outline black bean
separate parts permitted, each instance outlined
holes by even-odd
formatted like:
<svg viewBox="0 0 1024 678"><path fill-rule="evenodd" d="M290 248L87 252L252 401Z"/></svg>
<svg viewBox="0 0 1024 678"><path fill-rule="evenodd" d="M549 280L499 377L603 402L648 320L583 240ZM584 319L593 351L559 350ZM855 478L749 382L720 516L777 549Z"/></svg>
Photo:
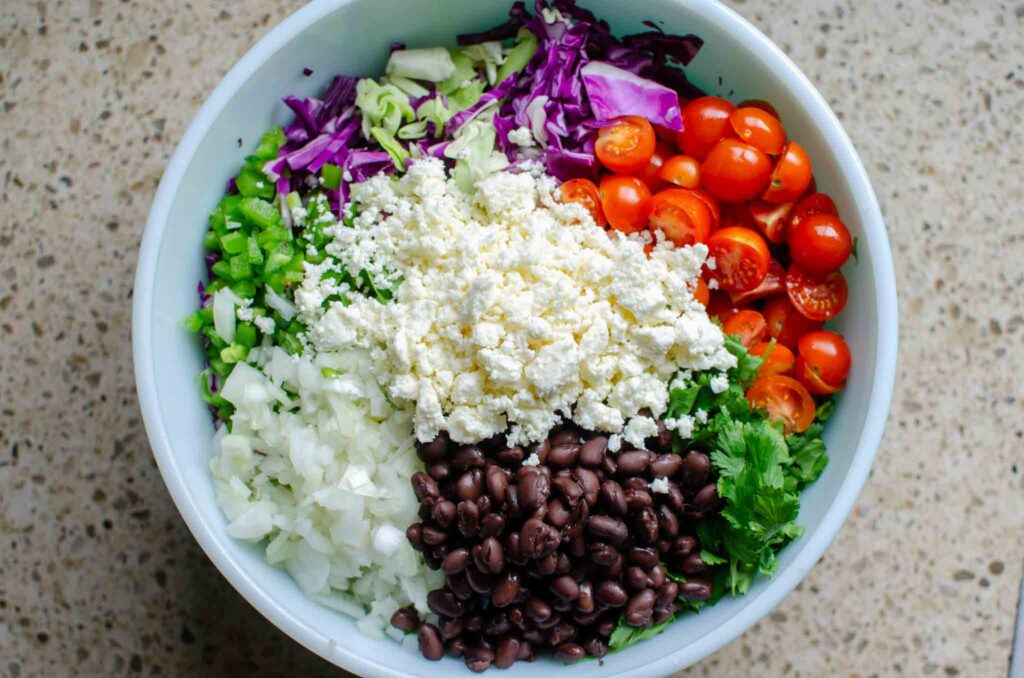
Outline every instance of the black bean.
<svg viewBox="0 0 1024 678"><path fill-rule="evenodd" d="M507 559L512 563L518 565L522 565L526 563L527 559L522 553L520 546L520 534L517 532L513 532L505 536L504 543L504 549Z"/></svg>
<svg viewBox="0 0 1024 678"><path fill-rule="evenodd" d="M495 654L491 649L484 647L474 647L466 650L465 657L465 664L472 672L482 672L487 670L491 665L495 658Z"/></svg>
<svg viewBox="0 0 1024 678"><path fill-rule="evenodd" d="M460 637L458 638L454 638L448 641L445 646L446 652L449 656L456 658L462 658L467 648L466 642Z"/></svg>
<svg viewBox="0 0 1024 678"><path fill-rule="evenodd" d="M448 575L446 582L447 586L457 598L464 601L468 600L472 597L473 591L469 584L465 572Z"/></svg>
<svg viewBox="0 0 1024 678"><path fill-rule="evenodd" d="M442 544L442 545L434 547L431 552L434 557L438 559L439 563L445 559L448 555L451 550L447 544Z"/></svg>
<svg viewBox="0 0 1024 678"><path fill-rule="evenodd" d="M624 491L634 489L647 491L649 488L648 482L644 477L636 476L623 479L620 483Z"/></svg>
<svg viewBox="0 0 1024 678"><path fill-rule="evenodd" d="M504 568L504 556L502 544L494 537L487 537L481 545L481 556L484 563L491 572L496 574L501 572Z"/></svg>
<svg viewBox="0 0 1024 678"><path fill-rule="evenodd" d="M550 492L550 479L543 473L537 470L530 470L520 476L517 487L519 501L524 511L532 513L547 502Z"/></svg>
<svg viewBox="0 0 1024 678"><path fill-rule="evenodd" d="M478 634L482 631L484 624L483 618L479 615L474 615L466 618L464 624L466 633L471 635Z"/></svg>
<svg viewBox="0 0 1024 678"><path fill-rule="evenodd" d="M472 469L461 476L456 482L455 488L458 499L466 501L476 501L481 495L483 491L483 475L481 469Z"/></svg>
<svg viewBox="0 0 1024 678"><path fill-rule="evenodd" d="M541 465L545 464L552 445L550 439L546 439L528 446L526 452L530 455L536 454Z"/></svg>
<svg viewBox="0 0 1024 678"><path fill-rule="evenodd" d="M433 526L427 525L422 527L422 534L423 542L428 545L435 546L443 544L448 540L449 536L448 532Z"/></svg>
<svg viewBox="0 0 1024 678"><path fill-rule="evenodd" d="M532 662L536 660L537 654L533 644L535 642L539 644L543 642L543 637L535 641L528 641L524 634L523 642L520 643L518 659L522 661Z"/></svg>
<svg viewBox="0 0 1024 678"><path fill-rule="evenodd" d="M566 468L576 464L581 448L580 444L559 444L552 447L548 455L547 464L553 467Z"/></svg>
<svg viewBox="0 0 1024 678"><path fill-rule="evenodd" d="M554 573L558 563L558 553L552 552L537 560L535 567L537 573L544 577Z"/></svg>
<svg viewBox="0 0 1024 678"><path fill-rule="evenodd" d="M667 609L675 600L679 592L679 585L675 582L671 581L667 581L658 591L654 606L656 610L660 610Z"/></svg>
<svg viewBox="0 0 1024 678"><path fill-rule="evenodd" d="M509 634L512 627L505 612L498 612L491 617L485 624L483 630L485 635L493 637L501 637Z"/></svg>
<svg viewBox="0 0 1024 678"><path fill-rule="evenodd" d="M443 617L458 617L463 615L465 610L463 603L457 599L453 593L439 589L430 592L427 597L427 603L430 610L436 614Z"/></svg>
<svg viewBox="0 0 1024 678"><path fill-rule="evenodd" d="M406 606L396 611L391 617L390 622L392 626L406 632L410 632L416 629L420 622L418 614L414 607L410 606Z"/></svg>
<svg viewBox="0 0 1024 678"><path fill-rule="evenodd" d="M555 527L561 529L568 523L572 515L566 507L561 499L555 498L548 502L545 520Z"/></svg>
<svg viewBox="0 0 1024 678"><path fill-rule="evenodd" d="M500 669L505 669L511 667L515 661L519 658L520 642L517 638L511 637L506 637L500 641L495 653L494 666Z"/></svg>
<svg viewBox="0 0 1024 678"><path fill-rule="evenodd" d="M659 557L658 554L653 548L634 546L627 551L627 559L632 564L637 565L646 570L658 564Z"/></svg>
<svg viewBox="0 0 1024 678"><path fill-rule="evenodd" d="M456 516L456 506L453 502L446 500L442 500L433 505L431 512L431 517L440 527L446 529L450 528Z"/></svg>
<svg viewBox="0 0 1024 678"><path fill-rule="evenodd" d="M641 509L634 519L634 537L636 541L642 544L652 544L657 538L659 529L659 525L657 516L653 509L649 506Z"/></svg>
<svg viewBox="0 0 1024 678"><path fill-rule="evenodd" d="M615 480L606 480L601 484L600 495L601 505L605 510L614 515L623 515L627 512L628 508L624 492L621 486Z"/></svg>
<svg viewBox="0 0 1024 678"><path fill-rule="evenodd" d="M524 460L525 454L522 448L518 447L507 448L497 452L494 456L495 460L501 465L507 468L516 467Z"/></svg>
<svg viewBox="0 0 1024 678"><path fill-rule="evenodd" d="M684 495L677 485L673 482L669 480L669 485L668 492L664 495L663 500L665 505L678 514L684 512L685 504Z"/></svg>
<svg viewBox="0 0 1024 678"><path fill-rule="evenodd" d="M663 420L659 419L657 422L658 434L650 440L655 450L661 452L670 452L673 440L673 432L667 428Z"/></svg>
<svg viewBox="0 0 1024 678"><path fill-rule="evenodd" d="M420 523L414 523L407 528L406 533L407 539L412 547L417 551L423 551L425 547L422 532L424 526Z"/></svg>
<svg viewBox="0 0 1024 678"><path fill-rule="evenodd" d="M492 508L492 502L489 496L485 494L479 497L475 502L479 510L481 518L482 518L491 512Z"/></svg>
<svg viewBox="0 0 1024 678"><path fill-rule="evenodd" d="M600 490L600 480L595 472L591 470L582 468L575 469L574 475L579 485L583 490L584 499L588 504L592 505L596 503L598 499Z"/></svg>
<svg viewBox="0 0 1024 678"><path fill-rule="evenodd" d="M444 653L444 647L438 628L432 624L427 623L420 625L418 634L419 648L423 656L429 660L440 660Z"/></svg>
<svg viewBox="0 0 1024 678"><path fill-rule="evenodd" d="M714 510L718 504L718 497L716 483L709 483L701 488L693 498L692 509L694 513L701 515Z"/></svg>
<svg viewBox="0 0 1024 678"><path fill-rule="evenodd" d="M417 498L420 502L435 501L439 496L439 490L435 481L428 475L422 472L416 472L411 478L411 484Z"/></svg>
<svg viewBox="0 0 1024 678"><path fill-rule="evenodd" d="M579 457L579 463L588 467L595 467L600 466L606 454L608 441L607 437L598 435L588 440L583 444Z"/></svg>
<svg viewBox="0 0 1024 678"><path fill-rule="evenodd" d="M476 568L467 568L465 572L469 586L477 593L486 595L490 593L492 587L490 575Z"/></svg>
<svg viewBox="0 0 1024 678"><path fill-rule="evenodd" d="M479 536L485 539L492 536L500 536L504 530L506 523L505 519L502 515L495 513L491 513L483 518L480 525Z"/></svg>
<svg viewBox="0 0 1024 678"><path fill-rule="evenodd" d="M608 651L608 645L596 637L592 637L580 644L588 656L598 657L599 658L604 656Z"/></svg>
<svg viewBox="0 0 1024 678"><path fill-rule="evenodd" d="M447 557L443 560L441 567L442 571L449 575L461 572L465 569L469 559L469 551L463 547L450 552Z"/></svg>
<svg viewBox="0 0 1024 678"><path fill-rule="evenodd" d="M526 602L524 613L526 617L535 622L542 623L551 618L554 613L550 605L543 599L532 595Z"/></svg>
<svg viewBox="0 0 1024 678"><path fill-rule="evenodd" d="M469 445L459 449L451 458L451 462L456 471L461 473L471 468L483 467L485 463L485 457L481 449L473 445Z"/></svg>
<svg viewBox="0 0 1024 678"><path fill-rule="evenodd" d="M650 464L650 471L652 476L656 478L663 477L670 477L676 474L682 465L682 459L679 455L670 453L660 455Z"/></svg>
<svg viewBox="0 0 1024 678"><path fill-rule="evenodd" d="M568 476L556 477L552 484L557 491L563 496L569 505L575 505L582 497L584 493L583 489L576 479Z"/></svg>
<svg viewBox="0 0 1024 678"><path fill-rule="evenodd" d="M555 574L562 575L568 574L573 569L573 564L570 558L565 553L555 553L556 557Z"/></svg>
<svg viewBox="0 0 1024 678"><path fill-rule="evenodd" d="M446 432L442 432L431 441L424 443L417 443L417 454L420 459L425 462L429 462L441 460L446 456L448 448L448 436Z"/></svg>
<svg viewBox="0 0 1024 678"><path fill-rule="evenodd" d="M659 564L649 570L647 574L648 580L651 587L656 590L661 588L667 579L666 573L663 567Z"/></svg>
<svg viewBox="0 0 1024 678"><path fill-rule="evenodd" d="M515 572L511 571L505 573L491 591L491 602L494 606L499 608L509 606L519 593L520 588L520 584L518 576Z"/></svg>
<svg viewBox="0 0 1024 678"><path fill-rule="evenodd" d="M459 532L466 537L472 537L476 535L479 529L479 509L476 504L471 501L462 501L457 505L456 518L456 524Z"/></svg>
<svg viewBox="0 0 1024 678"><path fill-rule="evenodd" d="M683 557L680 563L680 568L684 574L698 574L707 570L707 565L703 560L699 552L694 552Z"/></svg>
<svg viewBox="0 0 1024 678"><path fill-rule="evenodd" d="M562 533L565 538L571 540L582 534L583 528L590 514L588 503L580 501L572 511L572 515L569 522L563 529Z"/></svg>
<svg viewBox="0 0 1024 678"><path fill-rule="evenodd" d="M674 614L674 610L669 608L658 610L657 608L652 615L652 624L655 625L661 624Z"/></svg>
<svg viewBox="0 0 1024 678"><path fill-rule="evenodd" d="M560 644L556 647L554 655L556 659L566 664L576 662L586 656L584 649L580 645L569 642Z"/></svg>
<svg viewBox="0 0 1024 678"><path fill-rule="evenodd" d="M598 565L607 567L613 565L619 556L618 551L612 546L598 542L589 545L588 549L590 553L591 560Z"/></svg>
<svg viewBox="0 0 1024 678"><path fill-rule="evenodd" d="M709 580L699 577L687 577L687 581L680 585L679 595L683 598L689 600L707 600L711 598L713 590L712 584Z"/></svg>
<svg viewBox="0 0 1024 678"><path fill-rule="evenodd" d="M508 485L508 475L503 469L497 466L492 466L486 469L486 483L488 492L495 502L500 505L505 499L505 495Z"/></svg>
<svg viewBox="0 0 1024 678"><path fill-rule="evenodd" d="M435 481L440 482L445 480L450 476L452 472L450 464L445 461L439 461L427 464L427 472Z"/></svg>
<svg viewBox="0 0 1024 678"><path fill-rule="evenodd" d="M516 629L521 631L525 629L528 623L523 612L521 607L517 605L508 609L507 613L510 624ZM516 597L519 597L518 592Z"/></svg>
<svg viewBox="0 0 1024 678"><path fill-rule="evenodd" d="M669 552L672 546L673 542L670 538L666 538L662 535L654 544L658 551L663 554ZM661 521L659 516L659 528L661 525Z"/></svg>
<svg viewBox="0 0 1024 678"><path fill-rule="evenodd" d="M621 577L625 561L620 553L612 565L605 568L604 573L604 577L616 579Z"/></svg>
<svg viewBox="0 0 1024 678"><path fill-rule="evenodd" d="M505 505L505 510L509 517L513 519L518 518L521 513L521 507L519 498L517 485L511 485L506 488Z"/></svg>
<svg viewBox="0 0 1024 678"><path fill-rule="evenodd" d="M645 450L637 450L619 454L617 458L618 472L619 476L635 476L643 474L647 469L650 463L652 457L651 453Z"/></svg>
<svg viewBox="0 0 1024 678"><path fill-rule="evenodd" d="M569 540L569 552L572 557L577 558L581 558L587 553L587 543L585 538L580 533Z"/></svg>
<svg viewBox="0 0 1024 678"><path fill-rule="evenodd" d="M525 522L520 532L520 547L524 556L528 558L539 558L557 549L560 539L558 532L537 518L531 518Z"/></svg>
<svg viewBox="0 0 1024 678"><path fill-rule="evenodd" d="M607 454L601 464L601 469L605 474L609 475L613 475L617 473L617 463L613 458Z"/></svg>
<svg viewBox="0 0 1024 678"><path fill-rule="evenodd" d="M547 641L550 646L557 646L563 643L572 641L575 637L577 632L576 627L572 624L566 621L561 621L550 628L548 634Z"/></svg>
<svg viewBox="0 0 1024 678"><path fill-rule="evenodd" d="M603 541L607 541L617 546L622 544L629 535L628 527L620 520L607 516L599 515L590 517L587 522L587 530L589 534Z"/></svg>
<svg viewBox="0 0 1024 678"><path fill-rule="evenodd" d="M596 606L593 589L590 583L585 581L579 584L579 594L574 603L574 607L579 613L588 614L594 611Z"/></svg>
<svg viewBox="0 0 1024 678"><path fill-rule="evenodd" d="M613 612L612 614L602 619L597 626L597 632L600 636L609 637L614 630L618 625L618 612Z"/></svg>
<svg viewBox="0 0 1024 678"><path fill-rule="evenodd" d="M683 458L680 473L680 478L684 485L693 488L699 487L705 484L711 467L710 458L706 454L695 451L690 451Z"/></svg>
<svg viewBox="0 0 1024 678"><path fill-rule="evenodd" d="M666 506L662 505L657 509L657 514L659 529L661 536L666 539L672 539L678 534L680 525L677 515L670 509ZM668 550L667 546L666 548L660 550Z"/></svg>
<svg viewBox="0 0 1024 678"><path fill-rule="evenodd" d="M651 589L644 589L631 597L627 603L624 621L628 624L635 627L646 627L650 626L652 622L653 608L656 597L655 591Z"/></svg>
<svg viewBox="0 0 1024 678"><path fill-rule="evenodd" d="M618 582L610 580L606 580L598 584L596 591L596 597L599 602L609 607L615 608L620 607L625 604L628 598L626 591Z"/></svg>
<svg viewBox="0 0 1024 678"><path fill-rule="evenodd" d="M697 545L697 541L693 536L687 535L681 535L674 540L671 551L675 555L680 556L684 556L694 551Z"/></svg>
<svg viewBox="0 0 1024 678"><path fill-rule="evenodd" d="M571 577L567 575L562 575L553 581L551 585L551 592L560 599L571 602L577 599L580 594L580 588L576 581Z"/></svg>
<svg viewBox="0 0 1024 678"><path fill-rule="evenodd" d="M442 622L440 626L440 631L443 639L446 641L461 635L464 629L464 620L456 618L452 618Z"/></svg>
<svg viewBox="0 0 1024 678"><path fill-rule="evenodd" d="M571 444L579 445L581 442L581 438L579 432L572 428L565 428L553 434L549 439L552 446L553 447L560 445Z"/></svg>
<svg viewBox="0 0 1024 678"><path fill-rule="evenodd" d="M647 508L652 507L654 502L651 494L647 491L646 487L643 489L633 487L625 489L624 493L627 506L629 511L634 512Z"/></svg>

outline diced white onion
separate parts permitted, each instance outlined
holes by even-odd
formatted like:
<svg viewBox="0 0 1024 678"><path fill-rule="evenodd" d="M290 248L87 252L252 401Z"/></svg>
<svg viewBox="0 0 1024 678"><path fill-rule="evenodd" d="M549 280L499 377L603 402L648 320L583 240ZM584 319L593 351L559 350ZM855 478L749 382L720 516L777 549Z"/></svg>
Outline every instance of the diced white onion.
<svg viewBox="0 0 1024 678"><path fill-rule="evenodd" d="M235 337L236 325L236 305L231 297L237 298L229 289L223 288L213 294L213 315L215 332L225 341L230 344Z"/></svg>

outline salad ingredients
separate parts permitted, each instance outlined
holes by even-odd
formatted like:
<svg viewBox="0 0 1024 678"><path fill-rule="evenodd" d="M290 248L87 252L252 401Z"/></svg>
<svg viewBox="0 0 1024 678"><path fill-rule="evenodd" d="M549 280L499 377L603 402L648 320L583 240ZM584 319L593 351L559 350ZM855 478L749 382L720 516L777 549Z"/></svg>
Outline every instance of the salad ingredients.
<svg viewBox="0 0 1024 678"><path fill-rule="evenodd" d="M848 297L848 288L842 272L835 271L823 277L809 275L794 264L787 270L785 285L790 299L798 311L807 318L817 321L827 321L839 314L846 305Z"/></svg>
<svg viewBox="0 0 1024 678"><path fill-rule="evenodd" d="M580 68L580 77L585 87L588 99L596 121L611 120L623 116L636 116L650 124L657 124L674 131L682 131L682 120L679 105L679 95L675 90L629 71L605 62L593 61Z"/></svg>
<svg viewBox="0 0 1024 678"><path fill-rule="evenodd" d="M645 254L645 240L600 229L580 205L558 203L553 180L528 173L498 173L479 181L473 198L448 181L441 161L429 159L414 163L399 180L380 175L351 189L357 214L349 225L339 223L325 229L326 248L351 274L367 274L381 287L398 286L393 299L386 305L362 296L325 304L325 281L331 293L330 267L310 267L295 300L314 347L321 351L357 346L373 349L376 374L392 398L416 400L415 429L422 442L446 430L455 442L471 443L507 431L510 445L538 440L565 415L587 429L630 435L629 420L645 407L656 415L667 408L667 381L677 369L727 369L735 360L724 348L721 331L709 322L691 290L706 256L705 246L678 249L662 243Z"/></svg>
<svg viewBox="0 0 1024 678"><path fill-rule="evenodd" d="M650 190L644 182L633 176L608 175L601 180L600 189L602 208L609 225L613 228L624 233L635 233L646 229L652 208L652 198Z"/></svg>
<svg viewBox="0 0 1024 678"><path fill-rule="evenodd" d="M749 200L759 195L768 187L772 169L768 156L757 148L736 139L722 139L711 149L701 166L701 179L703 185L713 197L721 201L732 202L741 202Z"/></svg>
<svg viewBox="0 0 1024 678"><path fill-rule="evenodd" d="M613 172L627 174L638 172L648 165L655 151L655 134L651 123L642 117L634 116L626 116L614 119L611 124L600 128L595 146L595 152L598 159L604 166Z"/></svg>
<svg viewBox="0 0 1024 678"><path fill-rule="evenodd" d="M666 189L653 196L648 226L653 230L661 229L669 240L678 246L692 245L706 242L711 229L712 217L705 202L693 191L686 189Z"/></svg>
<svg viewBox="0 0 1024 678"><path fill-rule="evenodd" d="M756 232L740 227L728 227L716 231L708 240L708 248L715 263L708 275L718 282L722 289L731 292L744 292L756 288L766 277L769 266L770 256L766 243Z"/></svg>
<svg viewBox="0 0 1024 678"><path fill-rule="evenodd" d="M686 155L676 155L667 159L659 169L657 175L661 180L684 188L695 189L700 186L700 164L696 159Z"/></svg>
<svg viewBox="0 0 1024 678"><path fill-rule="evenodd" d="M785 146L771 174L769 186L762 197L767 201L773 203L785 203L798 199L806 192L812 181L812 165L809 157L803 148L796 141L790 141Z"/></svg>
<svg viewBox="0 0 1024 678"><path fill-rule="evenodd" d="M732 134L731 123L731 115L735 108L730 102L719 97L700 97L686 104L683 110L683 130L676 138L682 153L702 161L720 140Z"/></svg>
<svg viewBox="0 0 1024 678"><path fill-rule="evenodd" d="M836 392L845 387L845 383L851 364L850 350L841 336L833 332L825 331L816 331L808 333L801 337L798 343L798 356L795 363L797 377L811 393L822 395L828 395Z"/></svg>
<svg viewBox="0 0 1024 678"><path fill-rule="evenodd" d="M444 579L425 565L403 537L406 527L416 519L417 503L408 488L411 477L423 466L416 457L411 428L411 408L394 409L376 383L371 360L365 351L321 352L313 359L288 355L278 347L252 349L249 362L238 362L218 396L235 407L230 433L222 427L215 440L211 466L218 502L229 522L228 535L251 542L265 541L267 562L284 566L308 597L357 618L361 631L380 638L394 612L409 603L426 610L427 593Z"/></svg>
<svg viewBox="0 0 1024 678"><path fill-rule="evenodd" d="M790 226L787 237L793 262L802 270L812 274L824 275L839 270L852 253L852 240L848 230L838 216L830 214L818 214L804 217L795 225Z"/></svg>
<svg viewBox="0 0 1024 678"><path fill-rule="evenodd" d="M779 374L758 378L748 391L747 396L752 407L764 409L773 421L781 421L787 433L805 431L813 421L815 410L815 404L808 390L799 382L791 377Z"/></svg>

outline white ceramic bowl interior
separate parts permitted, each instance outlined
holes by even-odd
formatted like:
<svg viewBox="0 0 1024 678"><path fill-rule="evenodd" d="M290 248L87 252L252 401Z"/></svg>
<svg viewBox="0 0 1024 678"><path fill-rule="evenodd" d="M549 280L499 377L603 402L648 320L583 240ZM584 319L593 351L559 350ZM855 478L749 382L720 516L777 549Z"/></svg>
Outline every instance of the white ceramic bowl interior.
<svg viewBox="0 0 1024 678"><path fill-rule="evenodd" d="M261 548L234 541L225 535L225 520L215 502L207 464L213 430L207 410L198 397L196 376L204 360L197 341L180 324L196 305L195 283L204 276L201 252L207 217L246 154L269 126L291 120L280 98L290 93L316 96L335 73L376 75L382 71L392 40L418 47L452 43L458 33L485 29L504 20L511 0L314 0L272 31L231 70L202 107L173 156L156 195L143 240L134 295L134 357L139 396L149 438L168 487L187 524L213 562L254 607L300 643L338 665L362 675L406 676L468 674L462 662L448 659L432 665L388 640L371 640L361 635L347 617L307 600L286 573L264 563ZM712 0L583 0L582 4L607 20L618 35L647 30L640 22L651 18L670 33L697 33L706 43L687 71L692 80L709 92L740 99L763 98L775 104L787 129L810 152L819 188L832 195L852 233L860 239L859 264L846 267L852 302L834 325L848 340L854 357L853 371L825 435L831 460L822 477L804 492L801 517L807 532L783 550L777 575L759 580L750 593L681 619L660 636L604 660L557 668L559 675L664 675L700 660L740 634L767 613L804 578L841 526L867 477L888 413L895 367L897 336L895 285L888 240L874 194L854 148L827 104L796 66L763 35L736 14ZM516 664L510 672L518 676L541 676L553 671L556 665L544 661ZM313 69L313 77L303 77L305 67Z"/></svg>

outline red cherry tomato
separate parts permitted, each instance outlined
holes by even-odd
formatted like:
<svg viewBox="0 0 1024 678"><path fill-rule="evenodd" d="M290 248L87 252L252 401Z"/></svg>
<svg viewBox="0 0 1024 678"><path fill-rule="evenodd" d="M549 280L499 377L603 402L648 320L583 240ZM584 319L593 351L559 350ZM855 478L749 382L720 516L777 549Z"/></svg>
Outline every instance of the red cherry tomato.
<svg viewBox="0 0 1024 678"><path fill-rule="evenodd" d="M635 176L645 182L653 193L668 187L667 182L660 177L660 172L663 168L666 162L672 157L674 152L671 148L660 142L656 144L655 150L646 166L635 174Z"/></svg>
<svg viewBox="0 0 1024 678"><path fill-rule="evenodd" d="M791 350L785 346L776 342L762 342L750 348L750 354L761 357L764 361L758 371L757 376L761 377L789 373L794 367L796 358Z"/></svg>
<svg viewBox="0 0 1024 678"><path fill-rule="evenodd" d="M755 147L735 139L723 139L710 150L701 167L701 185L718 200L728 202L741 202L749 200L763 193L768 186L772 170L768 156Z"/></svg>
<svg viewBox="0 0 1024 678"><path fill-rule="evenodd" d="M822 275L837 271L848 259L852 251L852 239L846 226L837 216L829 214L819 214L800 219L795 228L790 228L787 238L793 263L808 273Z"/></svg>
<svg viewBox="0 0 1024 678"><path fill-rule="evenodd" d="M748 348L762 340L767 333L767 326L764 316L759 312L747 309L739 311L723 323L723 331L728 335L737 336L742 344Z"/></svg>
<svg viewBox="0 0 1024 678"><path fill-rule="evenodd" d="M608 222L614 229L627 233L637 232L646 227L651 208L651 194L648 186L634 176L608 175L601 180L599 192L603 211Z"/></svg>
<svg viewBox="0 0 1024 678"><path fill-rule="evenodd" d="M851 356L848 346L841 336L833 332L822 330L808 333L799 339L798 346L798 354L795 365L797 378L813 393L824 395L843 389L851 366Z"/></svg>
<svg viewBox="0 0 1024 678"><path fill-rule="evenodd" d="M607 168L615 173L628 174L640 171L647 165L655 151L655 134L650 122L640 116L623 116L613 120L608 126L603 127L599 130L595 146L595 152L599 161Z"/></svg>
<svg viewBox="0 0 1024 678"><path fill-rule="evenodd" d="M724 203L721 207L721 227L738 227L747 228L756 231L760 231L760 228L753 218L750 211L748 203Z"/></svg>
<svg viewBox="0 0 1024 678"><path fill-rule="evenodd" d="M774 243L780 243L786 241L786 228L789 217L795 206L795 202L790 202L776 205L756 198L748 205L751 216L767 239Z"/></svg>
<svg viewBox="0 0 1024 678"><path fill-rule="evenodd" d="M710 290L703 278L699 278L693 292L694 299L707 308L710 300Z"/></svg>
<svg viewBox="0 0 1024 678"><path fill-rule="evenodd" d="M711 216L704 202L691 191L686 189L666 189L653 196L649 225L652 231L659 229L663 231L666 237L678 246L691 245L707 241L711 226Z"/></svg>
<svg viewBox="0 0 1024 678"><path fill-rule="evenodd" d="M773 203L782 203L795 201L806 192L812 181L812 166L810 158L802 147L796 141L790 141L785 146L770 176L770 181L762 197L765 201Z"/></svg>
<svg viewBox="0 0 1024 678"><path fill-rule="evenodd" d="M794 306L802 315L811 320L824 322L833 318L841 312L847 303L848 289L844 276L839 270L822 277L807 274L794 264L786 272L786 287L788 295Z"/></svg>
<svg viewBox="0 0 1024 678"><path fill-rule="evenodd" d="M735 303L749 303L762 298L785 291L785 279L786 271L775 259L771 259L769 263L769 267L764 279L758 286L751 290L744 292L729 293L732 299Z"/></svg>
<svg viewBox="0 0 1024 678"><path fill-rule="evenodd" d="M721 219L720 214L720 209L718 201L705 191L698 189L691 189L690 191L693 196L703 201L708 210L711 217L711 231L715 230L719 227Z"/></svg>
<svg viewBox="0 0 1024 678"><path fill-rule="evenodd" d="M700 163L695 158L685 155L676 155L667 159L658 172L658 177L664 181L686 188L696 189L700 183Z"/></svg>
<svg viewBox="0 0 1024 678"><path fill-rule="evenodd" d="M722 289L731 292L741 292L755 289L764 279L768 270L770 258L768 248L763 238L757 233L751 230L742 228L724 228L713 233L708 240L709 254L715 261L715 268L709 271L709 275L718 281Z"/></svg>
<svg viewBox="0 0 1024 678"><path fill-rule="evenodd" d="M669 146L675 148L677 144L677 132L659 124L652 124L657 139ZM685 102L681 100L680 103L681 106L685 105Z"/></svg>
<svg viewBox="0 0 1024 678"><path fill-rule="evenodd" d="M812 192L800 200L793 211L788 228L792 229L799 226L801 221L817 214L825 214L838 215L837 209L833 201L827 194Z"/></svg>
<svg viewBox="0 0 1024 678"><path fill-rule="evenodd" d="M785 433L801 432L807 429L813 421L815 414L815 407L813 399L805 387L793 378L783 375L774 375L758 378L748 390L747 397L752 407L758 407L766 410L770 419L782 422Z"/></svg>
<svg viewBox="0 0 1024 678"><path fill-rule="evenodd" d="M799 338L807 333L821 328L822 323L808 319L797 311L787 295L781 294L767 299L763 306L762 311L767 323L769 336L781 344L792 350L796 350Z"/></svg>
<svg viewBox="0 0 1024 678"><path fill-rule="evenodd" d="M707 313L709 317L717 319L723 325L734 315L747 307L747 304L736 304L730 298L729 294L721 290L709 290L709 301L707 305Z"/></svg>
<svg viewBox="0 0 1024 678"><path fill-rule="evenodd" d="M773 105L768 101L757 99L749 99L741 102L737 105L737 108L741 108L750 107L759 109L769 114L777 119L782 119Z"/></svg>
<svg viewBox="0 0 1024 678"><path fill-rule="evenodd" d="M702 97L689 102L682 110L683 130L677 134L677 143L683 153L698 159L703 159L719 140L731 135L732 131L729 118L735 107L727 100L717 97Z"/></svg>
<svg viewBox="0 0 1024 678"><path fill-rule="evenodd" d="M588 210L596 223L602 227L606 227L608 223L603 211L597 186L591 180L579 178L566 181L561 185L561 198L564 203L579 203Z"/></svg>
<svg viewBox="0 0 1024 678"><path fill-rule="evenodd" d="M757 148L768 155L778 155L785 145L786 135L784 128L778 118L757 107L741 107L732 112L730 116L730 123L737 136L743 141Z"/></svg>

